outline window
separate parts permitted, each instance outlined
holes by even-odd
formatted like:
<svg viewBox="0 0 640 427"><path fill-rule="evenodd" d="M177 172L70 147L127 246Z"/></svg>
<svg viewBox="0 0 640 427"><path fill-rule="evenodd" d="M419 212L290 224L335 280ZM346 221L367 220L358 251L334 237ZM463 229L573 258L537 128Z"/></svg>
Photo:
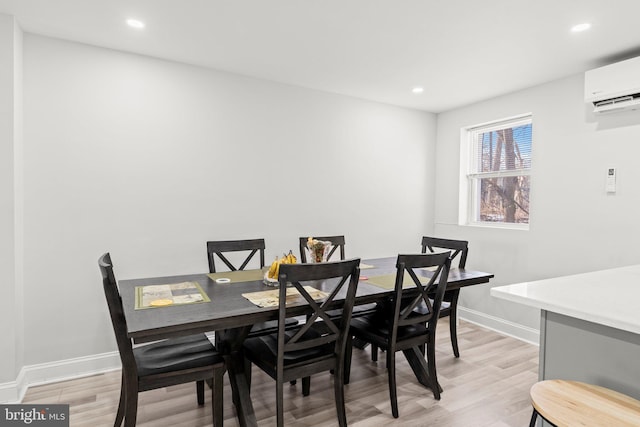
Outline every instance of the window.
<svg viewBox="0 0 640 427"><path fill-rule="evenodd" d="M528 229L529 219L529 203L532 145L532 116L526 115L462 129L461 167L462 176L461 183L461 223L480 225L506 225L517 228Z"/></svg>

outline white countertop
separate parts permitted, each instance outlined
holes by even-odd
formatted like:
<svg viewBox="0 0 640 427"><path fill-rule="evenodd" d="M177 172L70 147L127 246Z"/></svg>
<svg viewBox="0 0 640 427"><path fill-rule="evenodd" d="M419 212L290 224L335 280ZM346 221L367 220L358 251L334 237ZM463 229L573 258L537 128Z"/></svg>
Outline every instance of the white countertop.
<svg viewBox="0 0 640 427"><path fill-rule="evenodd" d="M491 288L491 296L506 300L623 330L640 334L640 265L625 267L510 285Z"/></svg>

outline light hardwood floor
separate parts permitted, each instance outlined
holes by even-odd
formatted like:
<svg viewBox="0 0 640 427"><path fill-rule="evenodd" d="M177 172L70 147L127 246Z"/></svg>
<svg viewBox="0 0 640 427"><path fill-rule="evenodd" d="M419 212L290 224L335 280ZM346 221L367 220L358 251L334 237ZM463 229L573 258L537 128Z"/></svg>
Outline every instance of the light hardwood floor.
<svg viewBox="0 0 640 427"><path fill-rule="evenodd" d="M459 359L453 357L449 340L447 319L442 319L438 326L437 353L438 377L444 391L440 401L434 400L432 392L418 383L401 352L397 358L397 379L400 419L393 419L390 408L384 354L380 355L378 362L371 362L369 349L353 351L351 383L345 387L348 424L353 427L388 426L499 427L528 425L531 412L529 389L537 380L538 348L466 322L461 321L458 332L461 355ZM113 425L119 395L120 372L116 371L89 377L33 387L28 390L22 403L69 403L71 427ZM206 426L212 423L210 399L211 395L207 388L205 407L197 407L194 383L140 393L137 425L141 427L186 426ZM337 426L331 374L312 376L310 397L302 397L301 383L285 388L285 411L286 425L299 426ZM254 367L252 389L252 399L259 426L275 426L275 382ZM225 425L238 426L231 400L231 391L227 383L224 398Z"/></svg>

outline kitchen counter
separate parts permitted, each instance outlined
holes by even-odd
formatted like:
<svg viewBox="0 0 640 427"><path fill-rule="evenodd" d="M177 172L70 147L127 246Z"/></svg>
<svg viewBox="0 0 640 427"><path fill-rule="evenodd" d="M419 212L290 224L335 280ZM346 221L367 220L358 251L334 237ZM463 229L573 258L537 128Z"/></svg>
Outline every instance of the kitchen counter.
<svg viewBox="0 0 640 427"><path fill-rule="evenodd" d="M640 265L625 267L529 282L491 288L491 296L552 312L630 332L640 334Z"/></svg>
<svg viewBox="0 0 640 427"><path fill-rule="evenodd" d="M539 379L563 379L581 381L606 387L640 399L640 265L624 267L491 288L491 295L497 298L541 309Z"/></svg>

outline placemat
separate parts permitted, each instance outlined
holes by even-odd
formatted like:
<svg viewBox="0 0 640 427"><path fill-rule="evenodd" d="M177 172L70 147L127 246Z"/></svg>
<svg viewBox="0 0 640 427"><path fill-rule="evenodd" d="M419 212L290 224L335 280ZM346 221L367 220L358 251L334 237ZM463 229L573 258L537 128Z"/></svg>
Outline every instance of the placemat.
<svg viewBox="0 0 640 427"><path fill-rule="evenodd" d="M361 270L366 269L376 268L374 267L376 266L368 264L360 262L359 267Z"/></svg>
<svg viewBox="0 0 640 427"><path fill-rule="evenodd" d="M243 298L244 297L257 306L262 308L269 307L277 307L279 304L279 289L274 289L272 290L255 292L242 294ZM286 305L305 304L308 303L295 288L291 287L286 289ZM310 286L304 286L304 288L315 301L327 298L328 293L319 290Z"/></svg>
<svg viewBox="0 0 640 427"><path fill-rule="evenodd" d="M264 276L263 271L258 269L253 269L251 270L242 270L223 272L211 273L207 275L210 278L215 281L216 279L223 278L229 278L232 283L246 282L251 281L262 280Z"/></svg>
<svg viewBox="0 0 640 427"><path fill-rule="evenodd" d="M369 277L365 282L373 285L387 290L391 290L395 289L396 274L390 274L381 276ZM403 289L405 288L416 287L410 275L405 271L403 281ZM427 284L430 278L418 276L422 284Z"/></svg>
<svg viewBox="0 0 640 427"><path fill-rule="evenodd" d="M183 283L153 285L139 286L135 287L135 309L159 308L160 307L180 305L197 303L210 302L209 296L205 293L197 282L181 282Z"/></svg>

